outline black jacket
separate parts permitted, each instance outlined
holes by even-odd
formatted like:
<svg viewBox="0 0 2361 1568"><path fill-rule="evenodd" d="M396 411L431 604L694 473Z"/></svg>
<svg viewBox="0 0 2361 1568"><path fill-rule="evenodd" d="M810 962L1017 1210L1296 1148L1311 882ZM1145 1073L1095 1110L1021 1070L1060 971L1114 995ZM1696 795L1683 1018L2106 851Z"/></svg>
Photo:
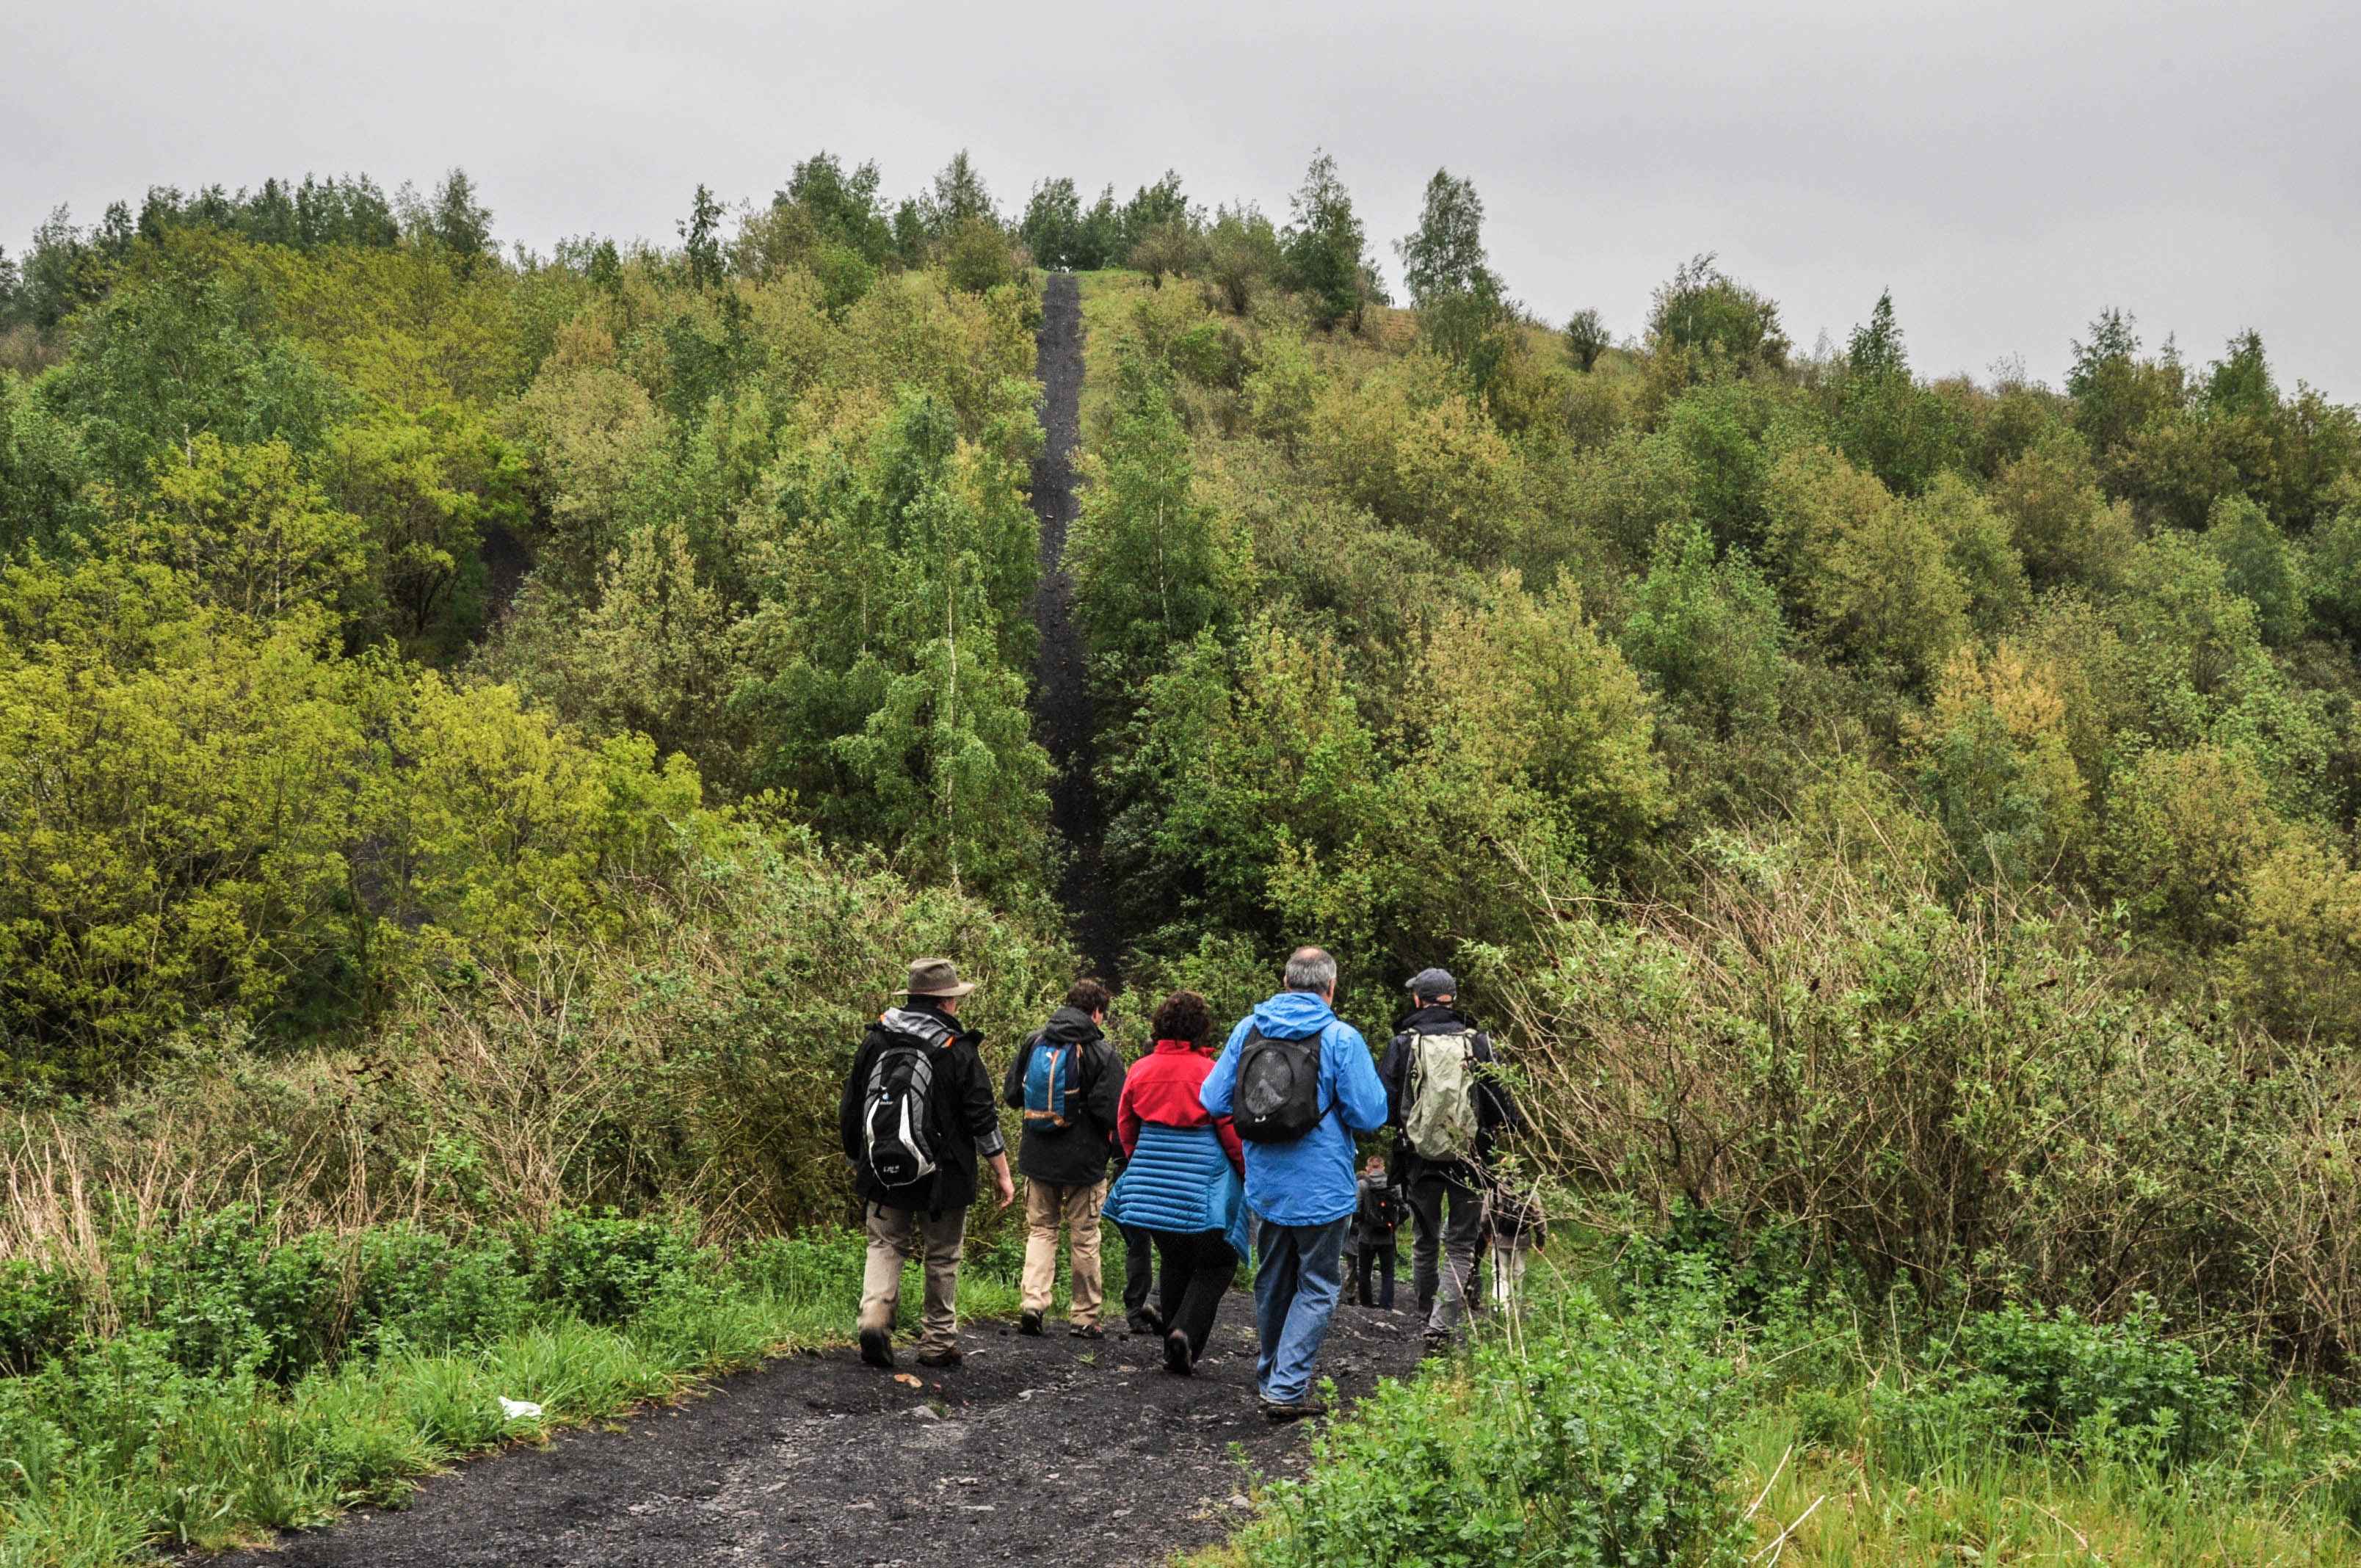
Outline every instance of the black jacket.
<svg viewBox="0 0 2361 1568"><path fill-rule="evenodd" d="M1490 1069L1498 1061L1488 1035L1476 1028L1474 1021L1450 1005L1436 1003L1415 1008L1396 1021L1396 1032L1378 1069L1388 1092L1390 1126L1402 1129L1412 1036L1474 1031L1473 1058L1477 1069L1475 1091L1477 1129L1473 1164L1479 1168L1488 1165L1500 1133L1520 1130L1523 1122L1506 1084ZM1470 1175L1467 1161L1425 1162L1398 1139L1402 1181L1410 1180L1430 1165L1464 1179Z"/></svg>
<svg viewBox="0 0 2361 1568"><path fill-rule="evenodd" d="M1044 1041L1078 1046L1076 1091L1068 1100L1069 1124L1064 1129L1027 1124L1021 1133L1017 1168L1028 1180L1054 1186L1091 1186L1104 1179L1110 1158L1117 1150L1115 1133L1118 1102L1125 1075L1122 1061L1090 1014L1062 1005L1015 1054L1004 1083L1004 1101L1012 1109L1024 1109L1026 1077L1035 1047Z"/></svg>
<svg viewBox="0 0 2361 1568"><path fill-rule="evenodd" d="M1401 1211L1400 1198L1387 1179L1364 1175L1359 1179L1357 1206L1352 1228L1353 1238L1359 1248L1395 1246Z"/></svg>
<svg viewBox="0 0 2361 1568"><path fill-rule="evenodd" d="M905 1007L890 1010L870 1027L843 1088L839 1124L844 1152L854 1167L856 1190L864 1202L881 1202L895 1207L920 1207L911 1189L884 1189L874 1182L863 1161L862 1104L873 1063L892 1034L911 1034L928 1041L940 1052L932 1079L932 1129L940 1141L937 1150L938 1171L922 1204L926 1212L937 1214L969 1207L979 1190L977 1157L1001 1153L1004 1147L988 1074L979 1054L982 1032L961 1029L955 1019L921 999L911 998Z"/></svg>

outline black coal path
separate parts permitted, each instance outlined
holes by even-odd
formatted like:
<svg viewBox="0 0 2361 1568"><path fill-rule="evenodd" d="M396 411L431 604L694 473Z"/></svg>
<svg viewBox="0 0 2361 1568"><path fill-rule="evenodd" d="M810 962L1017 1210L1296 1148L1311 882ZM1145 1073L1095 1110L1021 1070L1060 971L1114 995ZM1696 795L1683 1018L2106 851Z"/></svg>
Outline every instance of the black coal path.
<svg viewBox="0 0 2361 1568"><path fill-rule="evenodd" d="M1036 732L1056 768L1051 792L1051 824L1066 852L1060 885L1060 901L1071 918L1077 945L1096 973L1113 979L1121 954L1115 902L1101 872L1105 821L1093 775L1094 723L1082 641L1072 618L1072 586L1061 561L1068 531L1077 509L1073 459L1079 442L1080 401L1083 378L1082 329L1077 280L1054 273L1047 280L1037 345L1037 370L1045 389L1039 414L1046 440L1032 474L1032 502L1039 525L1039 576L1033 608L1039 636L1036 672Z"/></svg>
<svg viewBox="0 0 2361 1568"><path fill-rule="evenodd" d="M726 1380L708 1397L467 1466L428 1483L404 1511L354 1516L326 1530L281 1538L273 1550L214 1559L214 1568L655 1568L744 1563L873 1565L1021 1563L1045 1566L1154 1563L1224 1538L1241 1521L1248 1476L1232 1444L1264 1475L1290 1474L1302 1464L1305 1428L1271 1426L1255 1409L1249 1299L1235 1292L1196 1376L1164 1373L1153 1340L1113 1336L1098 1342L1016 1336L999 1324L971 1328L966 1365L910 1387L841 1350L788 1359ZM1408 1315L1340 1307L1323 1365L1350 1398L1415 1366L1418 1340Z"/></svg>

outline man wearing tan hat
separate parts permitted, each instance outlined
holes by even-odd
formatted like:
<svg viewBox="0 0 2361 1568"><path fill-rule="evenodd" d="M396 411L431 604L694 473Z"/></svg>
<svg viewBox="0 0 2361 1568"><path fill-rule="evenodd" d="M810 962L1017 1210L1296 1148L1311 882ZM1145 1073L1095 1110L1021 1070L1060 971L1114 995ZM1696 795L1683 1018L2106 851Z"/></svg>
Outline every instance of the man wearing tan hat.
<svg viewBox="0 0 2361 1568"><path fill-rule="evenodd" d="M975 989L948 959L920 959L910 965L903 1006L890 1008L870 1027L846 1083L840 1108L840 1135L864 1208L868 1244L859 1326L860 1355L871 1365L893 1367L892 1334L905 1261L923 1258L925 1302L917 1360L926 1366L957 1366L962 1359L957 1344L956 1288L967 1211L976 1198L978 1154L991 1163L1000 1207L1006 1208L1016 1195L991 1083L979 1054L981 1031L963 1030L956 1020L961 1000Z"/></svg>

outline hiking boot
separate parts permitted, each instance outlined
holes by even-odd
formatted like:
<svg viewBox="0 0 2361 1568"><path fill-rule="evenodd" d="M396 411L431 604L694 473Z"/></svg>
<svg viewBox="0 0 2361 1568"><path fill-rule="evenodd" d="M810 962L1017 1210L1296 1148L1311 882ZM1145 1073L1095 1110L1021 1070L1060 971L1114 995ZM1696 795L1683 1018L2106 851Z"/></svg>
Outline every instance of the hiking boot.
<svg viewBox="0 0 2361 1568"><path fill-rule="evenodd" d="M1452 1336L1448 1331L1429 1329L1422 1333L1423 1352L1427 1354L1438 1354L1447 1353L1452 1343Z"/></svg>
<svg viewBox="0 0 2361 1568"><path fill-rule="evenodd" d="M1275 1401L1266 1398L1261 1401L1262 1413L1270 1422L1282 1424L1325 1416L1328 1412L1325 1405L1308 1395L1299 1399L1289 1402Z"/></svg>
<svg viewBox="0 0 2361 1568"><path fill-rule="evenodd" d="M1082 1325L1070 1325L1069 1337L1089 1340L1099 1340L1105 1337L1104 1331L1096 1323Z"/></svg>
<svg viewBox="0 0 2361 1568"><path fill-rule="evenodd" d="M961 1352L956 1347L922 1351L916 1359L921 1365L939 1368L954 1368L960 1366L964 1359Z"/></svg>
<svg viewBox="0 0 2361 1568"><path fill-rule="evenodd" d="M1151 1310L1144 1310L1128 1318L1128 1329L1132 1335L1141 1337L1159 1337L1164 1331L1159 1316Z"/></svg>
<svg viewBox="0 0 2361 1568"><path fill-rule="evenodd" d="M1163 1349L1165 1367L1169 1372L1182 1376L1193 1375L1194 1359L1186 1334L1176 1329L1165 1336Z"/></svg>
<svg viewBox="0 0 2361 1568"><path fill-rule="evenodd" d="M863 1329L859 1333L860 1356L862 1362L871 1366L887 1369L893 1368L895 1363L888 1332L877 1329Z"/></svg>
<svg viewBox="0 0 2361 1568"><path fill-rule="evenodd" d="M1018 1325L1019 1332L1023 1335L1039 1337L1043 1332L1043 1315L1040 1311L1027 1310L1021 1313Z"/></svg>

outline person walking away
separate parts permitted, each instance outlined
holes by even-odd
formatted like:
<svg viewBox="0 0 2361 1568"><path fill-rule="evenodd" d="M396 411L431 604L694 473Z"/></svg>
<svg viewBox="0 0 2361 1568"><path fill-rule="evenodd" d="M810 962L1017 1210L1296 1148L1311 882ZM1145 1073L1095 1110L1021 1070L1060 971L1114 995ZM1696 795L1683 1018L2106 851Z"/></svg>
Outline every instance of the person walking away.
<svg viewBox="0 0 2361 1568"><path fill-rule="evenodd" d="M1307 946L1292 953L1284 970L1284 989L1236 1025L1200 1092L1201 1104L1217 1116L1231 1115L1245 1144L1246 1200L1260 1219L1256 1249L1257 1383L1265 1415L1276 1422L1324 1414L1310 1391L1318 1356L1341 1291L1340 1255L1345 1234L1357 1206L1354 1135L1377 1131L1388 1118L1387 1096L1363 1037L1332 1010L1338 969L1333 956Z"/></svg>
<svg viewBox="0 0 2361 1568"><path fill-rule="evenodd" d="M1164 999L1152 1018L1153 1049L1132 1067L1119 1098L1116 1125L1128 1162L1108 1200L1109 1215L1153 1238L1161 1266L1160 1313L1166 1369L1176 1374L1191 1374L1205 1351L1224 1297L1248 1254L1244 1205L1244 1149L1229 1117L1207 1111L1201 1099L1202 1085L1214 1068L1211 1012L1202 995L1181 990Z"/></svg>
<svg viewBox="0 0 2361 1568"><path fill-rule="evenodd" d="M864 1209L867 1247L858 1332L861 1359L873 1366L893 1367L892 1340L905 1262L923 1263L924 1312L917 1358L925 1366L957 1367L962 1358L957 1342L956 1288L968 1209L976 1198L978 1156L989 1160L1000 1208L1006 1208L1016 1195L988 1075L979 1054L982 1033L961 1028L956 1016L974 984L961 981L951 959L928 958L911 962L902 1006L890 1008L870 1027L843 1088L840 1134Z"/></svg>
<svg viewBox="0 0 2361 1568"><path fill-rule="evenodd" d="M1495 1301L1504 1310L1517 1300L1531 1255L1546 1245L1546 1221L1534 1190L1506 1180L1493 1183L1486 1198Z"/></svg>
<svg viewBox="0 0 2361 1568"><path fill-rule="evenodd" d="M1152 1234L1141 1226L1116 1223L1125 1248L1124 1309L1129 1332L1134 1336L1160 1337L1164 1331L1157 1310L1148 1304L1154 1292L1156 1251ZM1116 1181L1127 1165L1127 1154L1119 1142L1114 1155L1114 1169Z"/></svg>
<svg viewBox="0 0 2361 1568"><path fill-rule="evenodd" d="M1485 1174L1498 1135L1521 1124L1514 1102L1494 1069L1498 1061L1489 1037L1455 1006L1456 981L1446 970L1430 967L1408 982L1413 1005L1400 1020L1379 1071L1389 1101L1389 1119L1397 1130L1398 1180L1413 1224L1413 1289L1429 1346L1447 1344L1480 1286L1477 1269L1482 1227Z"/></svg>
<svg viewBox="0 0 2361 1568"><path fill-rule="evenodd" d="M1155 1291L1157 1255L1152 1233L1140 1226L1118 1223L1118 1232L1125 1246L1125 1277L1124 1307L1128 1330L1133 1336L1158 1337L1165 1332L1159 1310L1148 1303ZM1115 1168L1117 1181L1128 1160L1119 1157Z"/></svg>
<svg viewBox="0 0 2361 1568"><path fill-rule="evenodd" d="M1357 1246L1356 1297L1360 1306L1393 1310L1399 1219L1399 1200L1382 1158L1372 1157L1360 1177L1354 1228ZM1373 1274L1381 1277L1381 1286L1373 1296Z"/></svg>
<svg viewBox="0 0 2361 1568"><path fill-rule="evenodd" d="M1017 1169L1026 1180L1027 1242L1022 1277L1019 1330L1038 1336L1055 1288L1059 1229L1067 1233L1071 1255L1071 1333L1077 1338L1101 1339L1102 1280L1100 1216L1107 1188L1107 1167L1115 1146L1115 1111L1124 1079L1123 1066L1102 1029L1110 998L1106 986L1093 978L1077 981L1045 1025L1027 1039L1011 1061L1003 1091L1006 1104L1023 1113Z"/></svg>

